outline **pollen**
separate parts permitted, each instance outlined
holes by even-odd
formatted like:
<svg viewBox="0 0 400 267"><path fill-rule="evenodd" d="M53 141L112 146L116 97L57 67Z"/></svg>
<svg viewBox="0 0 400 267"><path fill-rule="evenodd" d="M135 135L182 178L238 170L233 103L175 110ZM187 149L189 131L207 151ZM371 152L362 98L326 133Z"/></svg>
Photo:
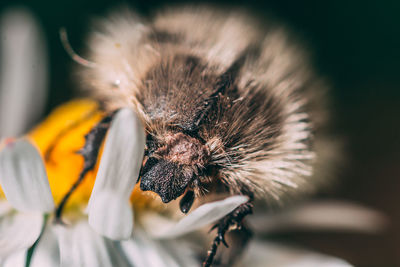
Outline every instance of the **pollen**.
<svg viewBox="0 0 400 267"><path fill-rule="evenodd" d="M30 132L27 136L30 140L38 149L44 161L51 189L55 203L59 203L77 179L83 167L84 161L83 157L77 153L84 145L85 141L85 136L105 115L99 108L98 104L92 100L82 99L69 102L55 109L46 119ZM90 197L92 189L94 185L96 174L101 156L102 150L101 148L96 166L93 171L88 172L83 181L70 197L64 211L82 211L86 206ZM139 189L135 187L131 199L135 212L144 208L154 207L154 198L143 192Z"/></svg>

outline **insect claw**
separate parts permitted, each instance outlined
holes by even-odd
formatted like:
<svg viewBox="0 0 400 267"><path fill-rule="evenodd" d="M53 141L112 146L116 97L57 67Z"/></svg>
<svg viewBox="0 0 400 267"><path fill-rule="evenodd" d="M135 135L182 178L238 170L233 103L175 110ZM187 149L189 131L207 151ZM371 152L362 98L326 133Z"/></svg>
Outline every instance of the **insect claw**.
<svg viewBox="0 0 400 267"><path fill-rule="evenodd" d="M223 233L219 233L218 236L219 240L225 245L225 247L229 248L229 246L226 241L225 238L224 234Z"/></svg>
<svg viewBox="0 0 400 267"><path fill-rule="evenodd" d="M238 227L240 227L244 218L248 215L252 213L253 205L250 201L241 205L234 210L223 218L211 228L209 232L218 227L218 232L213 242L205 260L203 263L203 267L210 267L212 264L217 252L218 247L222 242L228 249L229 247L225 239L225 235L229 230L230 227L235 225Z"/></svg>
<svg viewBox="0 0 400 267"><path fill-rule="evenodd" d="M212 226L208 232L209 233L210 233L219 226L217 225L219 224L216 224Z"/></svg>

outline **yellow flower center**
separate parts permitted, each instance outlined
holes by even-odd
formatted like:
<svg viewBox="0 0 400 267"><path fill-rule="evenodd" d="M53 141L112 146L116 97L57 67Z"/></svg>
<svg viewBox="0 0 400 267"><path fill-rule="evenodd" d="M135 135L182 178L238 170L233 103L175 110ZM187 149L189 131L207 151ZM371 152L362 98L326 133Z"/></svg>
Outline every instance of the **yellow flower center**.
<svg viewBox="0 0 400 267"><path fill-rule="evenodd" d="M85 144L85 135L103 118L104 114L99 108L97 103L90 100L74 100L59 107L55 110L40 124L31 132L28 134L28 138L37 146L43 158L47 172L51 190L56 204L62 199L77 179L83 167L84 161L82 156L77 153ZM86 206L93 187L99 162L99 160L94 170L88 173L83 181L71 196L66 205L65 210L72 211L79 211ZM145 209L158 209L163 206L160 200L151 193L141 191L137 185L132 193L131 200L136 212ZM101 150L98 158L101 159Z"/></svg>

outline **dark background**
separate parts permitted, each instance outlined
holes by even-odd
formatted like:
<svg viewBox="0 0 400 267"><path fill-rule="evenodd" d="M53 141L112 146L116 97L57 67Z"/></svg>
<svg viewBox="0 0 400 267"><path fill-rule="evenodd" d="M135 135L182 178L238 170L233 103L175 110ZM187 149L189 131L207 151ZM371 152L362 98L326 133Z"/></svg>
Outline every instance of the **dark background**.
<svg viewBox="0 0 400 267"><path fill-rule="evenodd" d="M320 194L317 198L338 198L364 204L381 211L389 217L391 223L385 232L377 235L365 235L345 233L296 232L285 237L290 240L319 251L344 258L358 266L400 266L400 183L400 19L400 1L345 0L329 1L274 1L214 1L222 4L243 6L262 16L271 14L288 25L294 32L299 33L311 47L317 69L332 85L333 106L332 110L336 118L335 129L346 141L347 163L341 172L340 181L335 189L328 193ZM71 78L72 62L61 46L58 34L59 27L67 27L72 46L78 52L83 50L84 40L91 17L104 15L110 7L116 6L116 2L107 0L89 1L76 1L68 0L48 1L42 0L30 1L0 0L0 11L6 6L19 4L29 8L37 17L44 29L46 35L50 62L50 92L46 112L76 95L75 86ZM141 13L146 14L168 1L124 1Z"/></svg>

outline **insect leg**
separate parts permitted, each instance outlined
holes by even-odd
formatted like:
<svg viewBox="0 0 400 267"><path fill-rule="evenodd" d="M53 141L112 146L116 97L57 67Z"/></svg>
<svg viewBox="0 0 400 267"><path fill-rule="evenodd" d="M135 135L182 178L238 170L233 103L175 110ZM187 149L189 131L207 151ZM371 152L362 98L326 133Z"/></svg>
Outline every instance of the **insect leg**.
<svg viewBox="0 0 400 267"><path fill-rule="evenodd" d="M220 250L215 256L214 265L221 266L234 266L234 265L244 251L245 248L251 239L254 234L244 220L241 225L240 229L234 229L226 233L226 238L228 245L229 243L229 248Z"/></svg>
<svg viewBox="0 0 400 267"><path fill-rule="evenodd" d="M65 195L60 202L55 211L55 221L60 223L63 209L71 195L81 183L88 172L94 168L97 161L98 153L102 142L110 125L112 118L115 113L113 113L103 118L95 127L93 127L89 133L85 135L85 144L82 149L77 152L84 157L84 166L78 178Z"/></svg>
<svg viewBox="0 0 400 267"><path fill-rule="evenodd" d="M229 247L225 240L225 235L229 230L231 226L235 226L240 229L242 228L242 222L244 218L248 215L252 213L253 209L253 204L250 202L248 202L243 204L238 207L233 211L220 220L211 230L217 228L217 235L214 240L209 251L208 252L206 260L203 263L203 267L210 267L212 264L218 248L221 242L227 247ZM247 229L246 227L242 229Z"/></svg>

